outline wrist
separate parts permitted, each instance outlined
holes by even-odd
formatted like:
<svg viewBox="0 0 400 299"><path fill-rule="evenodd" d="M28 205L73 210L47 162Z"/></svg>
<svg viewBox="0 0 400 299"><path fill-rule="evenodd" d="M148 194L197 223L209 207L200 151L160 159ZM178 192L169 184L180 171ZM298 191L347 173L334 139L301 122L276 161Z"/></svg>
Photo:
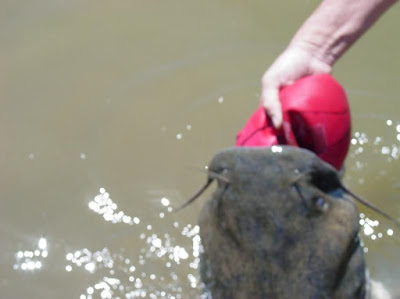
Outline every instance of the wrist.
<svg viewBox="0 0 400 299"><path fill-rule="evenodd" d="M306 21L303 25L297 32L291 42L290 47L300 48L309 53L318 61L322 62L332 67L334 64L359 37L393 4L397 0L355 0L351 1L345 0L324 0L312 15Z"/></svg>
<svg viewBox="0 0 400 299"><path fill-rule="evenodd" d="M332 45L333 41L332 42L333 37L326 37L323 33L320 32L316 33L308 34L299 38L296 36L291 42L288 47L288 49L296 49L303 52L307 53L310 57L311 62L327 70L326 72L330 72L333 66L339 57L338 53L335 53L335 49Z"/></svg>
<svg viewBox="0 0 400 299"><path fill-rule="evenodd" d="M315 44L309 43L297 43L291 43L285 51L291 56L295 56L302 60L301 64L306 68L302 70L307 73L303 75L309 74L326 73L331 73L333 64L336 60L325 52L322 51L322 48Z"/></svg>

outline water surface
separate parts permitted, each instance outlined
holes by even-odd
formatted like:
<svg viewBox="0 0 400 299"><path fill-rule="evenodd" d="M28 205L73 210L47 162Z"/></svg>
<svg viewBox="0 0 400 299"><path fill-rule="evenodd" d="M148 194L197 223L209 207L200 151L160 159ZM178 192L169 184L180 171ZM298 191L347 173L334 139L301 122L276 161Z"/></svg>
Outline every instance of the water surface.
<svg viewBox="0 0 400 299"><path fill-rule="evenodd" d="M296 29L316 5L318 1L206 1L84 1L42 0L30 3L5 0L0 13L0 138L0 163L1 195L0 228L1 241L0 296L4 298L189 298L201 296L198 269L199 241L197 219L205 197L179 213L170 213L171 207L181 204L206 180L202 170L217 150L233 145L235 135L258 104L260 78L265 69L284 48ZM355 191L396 217L400 215L398 197L399 188L400 122L398 91L400 76L398 29L400 25L400 11L397 5L336 65L334 75L347 89L353 116L353 140L347 163L346 183ZM374 213L361 207L364 239L371 275L393 290L400 276L400 262L396 254L400 247L399 231Z"/></svg>

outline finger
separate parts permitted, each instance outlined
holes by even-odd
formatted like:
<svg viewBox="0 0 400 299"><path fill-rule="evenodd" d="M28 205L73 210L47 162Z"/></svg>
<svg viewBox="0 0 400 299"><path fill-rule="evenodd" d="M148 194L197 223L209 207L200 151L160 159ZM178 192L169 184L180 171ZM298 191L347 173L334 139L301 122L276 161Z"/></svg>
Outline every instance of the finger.
<svg viewBox="0 0 400 299"><path fill-rule="evenodd" d="M273 124L275 128L279 129L282 125L282 108L281 103L279 97L279 90L275 88L270 88L263 90L261 97L261 103L265 108L267 113L271 119Z"/></svg>

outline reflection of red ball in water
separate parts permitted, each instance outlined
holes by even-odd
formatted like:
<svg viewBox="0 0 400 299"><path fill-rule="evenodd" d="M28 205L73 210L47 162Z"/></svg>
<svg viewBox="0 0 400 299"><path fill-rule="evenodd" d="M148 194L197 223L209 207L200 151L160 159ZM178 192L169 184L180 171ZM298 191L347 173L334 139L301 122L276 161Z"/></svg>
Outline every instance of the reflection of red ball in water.
<svg viewBox="0 0 400 299"><path fill-rule="evenodd" d="M236 146L269 146L283 144L302 147L315 152L318 156L338 169L340 169L345 159L350 143L351 117L347 99L344 90L334 78L327 73L305 77L286 87L282 88L280 92L283 114L283 129L278 131L273 126L263 107L259 107L250 118L245 126L237 135Z"/></svg>

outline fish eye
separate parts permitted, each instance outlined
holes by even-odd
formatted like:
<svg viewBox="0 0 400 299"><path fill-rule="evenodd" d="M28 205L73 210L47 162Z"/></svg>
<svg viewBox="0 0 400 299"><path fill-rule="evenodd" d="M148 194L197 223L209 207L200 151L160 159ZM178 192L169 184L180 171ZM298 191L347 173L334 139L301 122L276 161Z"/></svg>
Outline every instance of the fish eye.
<svg viewBox="0 0 400 299"><path fill-rule="evenodd" d="M314 199L314 204L317 209L321 212L326 212L329 206L325 199L323 197L319 196L315 198Z"/></svg>

